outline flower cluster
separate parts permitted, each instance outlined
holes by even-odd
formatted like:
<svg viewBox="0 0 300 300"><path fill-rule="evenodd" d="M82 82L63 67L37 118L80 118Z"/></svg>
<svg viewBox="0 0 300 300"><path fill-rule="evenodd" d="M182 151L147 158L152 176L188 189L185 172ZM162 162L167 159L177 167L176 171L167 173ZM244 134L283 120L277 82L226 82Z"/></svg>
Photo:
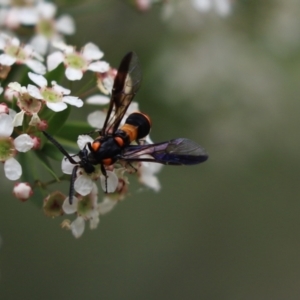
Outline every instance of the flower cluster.
<svg viewBox="0 0 300 300"><path fill-rule="evenodd" d="M233 0L190 0L190 5L197 11L203 13L207 13L212 10L216 12L219 16L227 16L232 11ZM134 4L136 8L140 11L145 12L151 9L154 4L159 4L163 6L163 11L164 15L170 16L174 10L176 5L189 5L188 1L177 1L177 2L165 0L135 0Z"/></svg>
<svg viewBox="0 0 300 300"><path fill-rule="evenodd" d="M94 140L90 135L79 135L87 128L79 123L67 121L71 107L80 108L86 103L105 106L109 104L109 98L117 71L103 60L104 54L97 45L89 42L79 50L65 43L64 35L71 35L76 31L73 19L67 15L56 16L57 8L52 2L40 0L24 0L15 7L13 0L0 1L0 92L2 99L0 106L0 159L3 163L6 178L16 182L12 193L22 202L42 195L35 195L36 186L44 192L44 200L39 200L46 215L51 217L71 214L75 216L74 221L64 220L61 226L70 230L75 237L80 237L84 231L85 223L89 222L91 230L96 228L100 220L100 216L110 211L119 201L124 199L127 193L129 181L129 174L134 173L141 183L156 191L161 188L155 174L160 170L161 166L140 162L129 165L118 162L106 167L105 177L99 165L95 165L95 171L87 174L83 168L76 166L75 193L71 205L68 197L61 192L55 191L49 194L48 190L51 184L71 176L59 175L51 168L48 158L60 160L63 174L70 175L74 173L74 165L67 159L62 157L60 147L64 149L68 145L76 155L71 154L75 162L81 160L76 154L79 150L86 149L86 145ZM98 89L100 93L92 95L90 90L78 95L74 95L74 91L59 84L60 78L64 78L65 82L79 81L85 76L90 76L92 81L97 83L92 90ZM88 115L87 120L91 128L102 128L105 117L105 107ZM45 183L38 172L37 163L55 179ZM59 139L61 146L56 148L43 135L43 130ZM17 31L24 27L33 34L21 40L16 35ZM124 119L132 112L138 110L138 104L133 102L128 108ZM101 202L102 195L98 191L98 184L106 193ZM148 136L145 142L152 143ZM78 132L75 136L69 132ZM91 95L87 99L83 95ZM69 128L65 132L62 128Z"/></svg>

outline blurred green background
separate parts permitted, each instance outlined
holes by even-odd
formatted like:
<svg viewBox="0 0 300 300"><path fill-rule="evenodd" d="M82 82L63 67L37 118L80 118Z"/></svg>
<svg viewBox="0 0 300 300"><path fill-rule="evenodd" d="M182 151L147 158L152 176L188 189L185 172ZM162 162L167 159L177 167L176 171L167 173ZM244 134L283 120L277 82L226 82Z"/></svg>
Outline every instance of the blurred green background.
<svg viewBox="0 0 300 300"><path fill-rule="evenodd" d="M152 117L153 125L151 137L156 142L176 137L186 137L196 141L207 149L210 157L206 164L190 167L165 167L158 176L163 189L158 193L145 189L141 193L134 183L130 188L130 195L109 214L102 217L98 229L93 231L86 229L84 234L78 241L69 233L59 228L62 219L49 219L30 202L21 203L11 196L12 183L3 180L1 186L0 217L0 299L238 299L300 299L300 229L299 168L300 84L300 5L298 0L274 1L235 1L231 15L222 18L214 12L204 13L196 11L187 0L177 4L169 18L162 18L162 8L158 6L146 13L139 13L123 1L59 1L61 12L69 12L76 19L77 33L67 41L80 47L92 40L105 52L105 59L116 67L126 51L133 50L138 54L143 72L142 88L136 97L141 109ZM83 121L95 107L90 107L79 116ZM63 189L67 193L68 186L64 184Z"/></svg>

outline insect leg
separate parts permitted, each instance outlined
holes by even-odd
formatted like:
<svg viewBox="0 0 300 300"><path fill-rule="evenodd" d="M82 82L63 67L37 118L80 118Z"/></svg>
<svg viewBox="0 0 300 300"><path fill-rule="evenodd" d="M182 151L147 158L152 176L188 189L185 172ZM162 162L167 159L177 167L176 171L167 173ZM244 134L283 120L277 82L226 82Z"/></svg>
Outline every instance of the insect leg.
<svg viewBox="0 0 300 300"><path fill-rule="evenodd" d="M72 171L70 183L69 192L69 204L72 205L73 201L73 197L75 192L74 185L76 177L77 169L78 169L78 165L75 165Z"/></svg>
<svg viewBox="0 0 300 300"><path fill-rule="evenodd" d="M102 173L105 177L105 193L107 193L107 178L108 178L106 170L103 164L100 164L101 171Z"/></svg>

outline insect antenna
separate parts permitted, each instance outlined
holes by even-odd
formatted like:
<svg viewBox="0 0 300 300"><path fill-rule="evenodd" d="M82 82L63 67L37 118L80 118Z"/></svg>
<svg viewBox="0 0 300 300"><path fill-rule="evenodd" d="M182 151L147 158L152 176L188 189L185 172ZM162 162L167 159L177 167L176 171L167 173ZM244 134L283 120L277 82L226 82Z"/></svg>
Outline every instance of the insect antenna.
<svg viewBox="0 0 300 300"><path fill-rule="evenodd" d="M46 136L48 140L54 144L60 151L61 153L65 155L68 160L73 164L78 164L78 162L76 162L73 158L63 147L63 146L50 135L45 131L42 131L42 133Z"/></svg>

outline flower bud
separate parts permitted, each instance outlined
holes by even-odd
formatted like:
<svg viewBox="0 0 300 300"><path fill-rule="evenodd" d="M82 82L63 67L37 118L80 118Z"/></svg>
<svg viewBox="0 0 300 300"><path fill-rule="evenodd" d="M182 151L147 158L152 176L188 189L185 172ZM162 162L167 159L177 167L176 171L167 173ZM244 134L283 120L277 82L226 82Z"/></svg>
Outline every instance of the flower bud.
<svg viewBox="0 0 300 300"><path fill-rule="evenodd" d="M35 150L36 150L40 148L41 144L41 139L36 136L30 135L32 136L30 136L34 143L33 147L31 148Z"/></svg>
<svg viewBox="0 0 300 300"><path fill-rule="evenodd" d="M30 197L33 195L33 191L32 188L29 183L25 182L18 182L20 183L16 183L13 189L13 192L14 196L23 202L25 202Z"/></svg>
<svg viewBox="0 0 300 300"><path fill-rule="evenodd" d="M6 103L1 103L0 106L0 114L4 113L7 114L9 113L9 111L8 107Z"/></svg>
<svg viewBox="0 0 300 300"><path fill-rule="evenodd" d="M45 120L41 120L37 125L37 129L41 131L43 131L47 130L48 126L48 122Z"/></svg>

